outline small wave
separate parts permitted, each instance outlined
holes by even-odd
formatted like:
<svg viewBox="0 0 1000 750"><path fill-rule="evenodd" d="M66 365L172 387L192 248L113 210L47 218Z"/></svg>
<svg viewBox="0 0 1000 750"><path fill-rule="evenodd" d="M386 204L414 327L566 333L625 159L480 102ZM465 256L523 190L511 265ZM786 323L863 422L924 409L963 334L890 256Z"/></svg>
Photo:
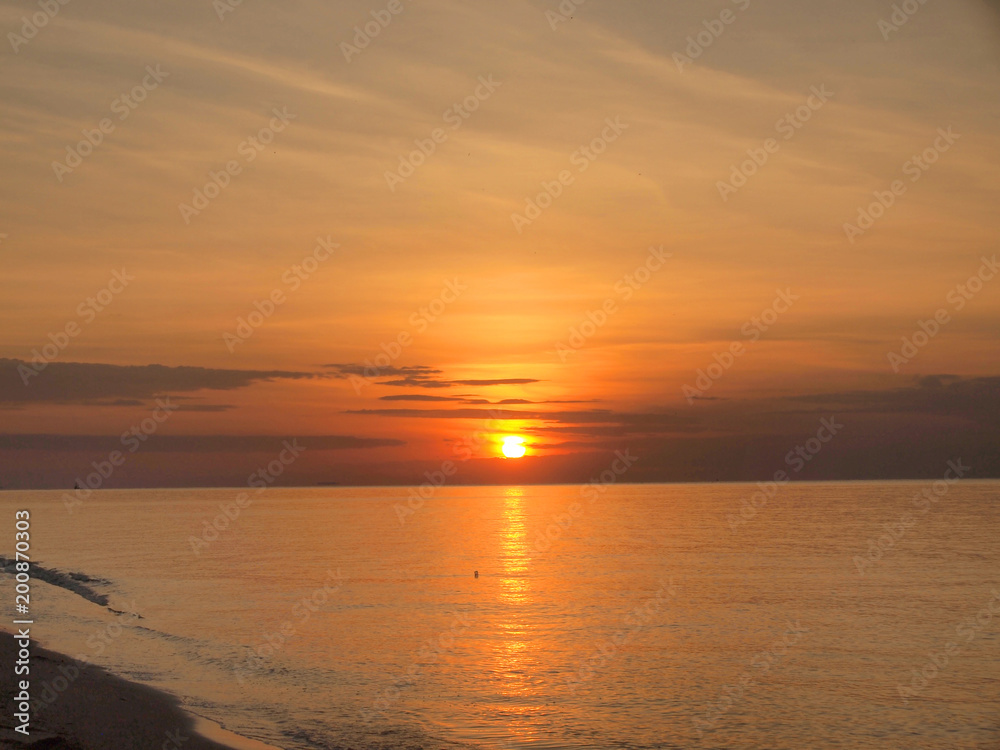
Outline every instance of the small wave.
<svg viewBox="0 0 1000 750"><path fill-rule="evenodd" d="M114 613L123 614L118 611L108 607L109 596L97 592L87 584L104 585L110 585L111 581L76 572L65 572L54 569L48 569L32 561L30 565L30 574L33 578L67 590L80 596L90 602L106 607ZM15 560L0 556L0 568L4 572L12 575L16 572L15 567Z"/></svg>

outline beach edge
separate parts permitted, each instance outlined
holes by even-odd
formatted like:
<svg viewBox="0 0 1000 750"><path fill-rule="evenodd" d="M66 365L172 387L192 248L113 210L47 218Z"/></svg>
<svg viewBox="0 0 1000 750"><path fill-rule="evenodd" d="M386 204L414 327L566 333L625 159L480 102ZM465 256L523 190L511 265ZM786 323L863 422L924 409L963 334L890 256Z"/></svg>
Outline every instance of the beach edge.
<svg viewBox="0 0 1000 750"><path fill-rule="evenodd" d="M34 639L30 643L30 672L26 675L15 675L18 647L14 634L3 627L0 631L0 664L4 665L0 679L0 698L3 702L4 714L0 719L0 750L37 746L61 750L119 750L124 747L162 748L170 746L187 750L277 750L281 749L221 729L205 732L215 736L211 739L198 732L198 728L209 728L213 723L184 711L177 696L117 676L98 666L83 663L63 654L41 647ZM28 680L32 706L28 737L15 731L15 701L21 680Z"/></svg>

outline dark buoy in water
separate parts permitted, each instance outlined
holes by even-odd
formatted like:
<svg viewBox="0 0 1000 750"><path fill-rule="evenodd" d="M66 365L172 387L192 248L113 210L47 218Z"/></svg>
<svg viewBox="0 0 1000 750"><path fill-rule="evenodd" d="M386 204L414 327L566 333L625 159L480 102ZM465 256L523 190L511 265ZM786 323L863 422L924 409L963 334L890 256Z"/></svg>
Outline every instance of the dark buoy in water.
<svg viewBox="0 0 1000 750"><path fill-rule="evenodd" d="M474 576L477 580L479 576L478 570L474 572Z"/></svg>

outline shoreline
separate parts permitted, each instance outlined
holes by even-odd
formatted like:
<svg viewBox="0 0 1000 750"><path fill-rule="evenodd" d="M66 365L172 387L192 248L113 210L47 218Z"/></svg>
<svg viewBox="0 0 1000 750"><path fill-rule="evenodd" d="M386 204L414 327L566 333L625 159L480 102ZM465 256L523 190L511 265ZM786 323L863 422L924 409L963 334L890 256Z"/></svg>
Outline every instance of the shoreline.
<svg viewBox="0 0 1000 750"><path fill-rule="evenodd" d="M13 672L18 647L12 633L0 629L0 664L4 664L0 682L0 695L4 708L0 721L0 750L21 750L26 747L43 747L47 750L121 750L125 748L184 750L280 750L272 746L234 734L212 721L185 711L175 696L119 677L96 665L86 665L67 656L41 647L32 638L29 676L18 676ZM32 706L28 737L15 731L14 698L17 693L15 680L29 679ZM66 685L49 704L42 701L43 689L47 695L64 681Z"/></svg>

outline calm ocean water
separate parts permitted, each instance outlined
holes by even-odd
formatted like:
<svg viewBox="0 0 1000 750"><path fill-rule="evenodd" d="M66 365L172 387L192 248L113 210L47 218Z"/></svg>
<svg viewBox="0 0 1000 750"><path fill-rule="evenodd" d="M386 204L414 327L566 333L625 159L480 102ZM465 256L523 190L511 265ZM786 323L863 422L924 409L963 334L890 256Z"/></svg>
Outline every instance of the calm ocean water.
<svg viewBox="0 0 1000 750"><path fill-rule="evenodd" d="M754 485L620 485L601 492L575 486L442 488L422 507L404 515L409 489L267 489L243 509L234 504L241 490L99 491L69 514L58 492L0 492L6 525L0 550L13 552L13 509L32 510L33 557L44 566L106 579L92 585L121 616L56 586L34 582L34 635L45 645L180 695L186 707L237 732L285 748L791 748L999 748L1000 731L1000 482L968 482L933 490L932 482L788 484L736 523ZM222 504L234 518L216 520L221 532L208 531Z"/></svg>

